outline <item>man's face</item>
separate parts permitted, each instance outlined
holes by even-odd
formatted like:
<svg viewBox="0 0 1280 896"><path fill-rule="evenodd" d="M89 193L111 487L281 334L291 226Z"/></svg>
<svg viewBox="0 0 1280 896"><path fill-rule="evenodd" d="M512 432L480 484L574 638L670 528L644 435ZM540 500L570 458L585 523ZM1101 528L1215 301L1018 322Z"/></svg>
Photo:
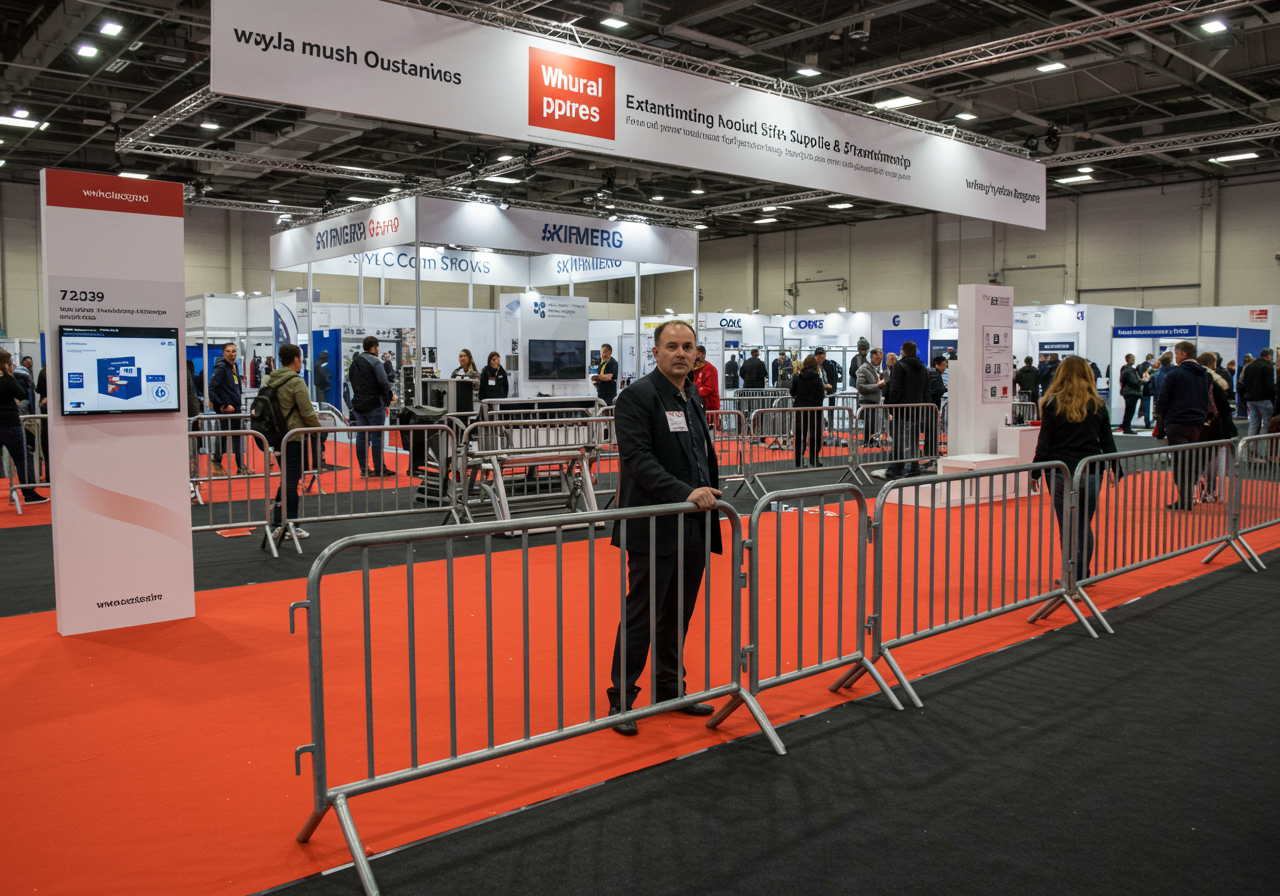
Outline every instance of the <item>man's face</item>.
<svg viewBox="0 0 1280 896"><path fill-rule="evenodd" d="M1181 351L1175 350L1174 357L1174 363L1179 364L1188 359L1189 356Z"/></svg>
<svg viewBox="0 0 1280 896"><path fill-rule="evenodd" d="M21 362L24 367L29 371L33 371L33 359L29 357L25 357Z"/></svg>
<svg viewBox="0 0 1280 896"><path fill-rule="evenodd" d="M879 366L880 363L883 356L882 352L872 352L869 356L870 363L874 366Z"/></svg>
<svg viewBox="0 0 1280 896"><path fill-rule="evenodd" d="M696 352L697 363L704 363L706 358L705 357L705 352L699 348Z"/></svg>
<svg viewBox="0 0 1280 896"><path fill-rule="evenodd" d="M659 370L670 379L679 380L685 377L691 368L697 355L695 334L688 326L672 324L663 329L660 342L654 346L654 357Z"/></svg>
<svg viewBox="0 0 1280 896"><path fill-rule="evenodd" d="M937 366L938 372L944 372L948 369L949 363L947 360L942 360Z"/></svg>
<svg viewBox="0 0 1280 896"><path fill-rule="evenodd" d="M825 352L819 352L814 355L819 365L822 365L826 358Z"/></svg>
<svg viewBox="0 0 1280 896"><path fill-rule="evenodd" d="M233 344L228 346L224 347L223 356L229 363L234 364L237 358L238 353L237 349Z"/></svg>
<svg viewBox="0 0 1280 896"><path fill-rule="evenodd" d="M601 347L601 356L602 362L608 362L610 359L612 354L611 349L606 347ZM665 336L665 330L664 333Z"/></svg>

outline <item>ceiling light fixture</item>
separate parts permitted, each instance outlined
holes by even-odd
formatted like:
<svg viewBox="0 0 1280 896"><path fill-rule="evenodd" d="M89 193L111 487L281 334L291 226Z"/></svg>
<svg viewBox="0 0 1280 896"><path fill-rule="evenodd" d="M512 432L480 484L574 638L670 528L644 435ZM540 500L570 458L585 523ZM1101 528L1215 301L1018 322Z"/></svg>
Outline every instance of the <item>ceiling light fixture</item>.
<svg viewBox="0 0 1280 896"><path fill-rule="evenodd" d="M13 118L25 119L29 118L30 113L23 108L19 107L14 109L13 114Z"/></svg>
<svg viewBox="0 0 1280 896"><path fill-rule="evenodd" d="M505 210L510 209L510 203L504 198L499 201L498 205L500 209Z"/></svg>
<svg viewBox="0 0 1280 896"><path fill-rule="evenodd" d="M1064 303L1068 305L1072 305L1076 304L1075 300L1073 299L1066 299Z"/></svg>
<svg viewBox="0 0 1280 896"><path fill-rule="evenodd" d="M520 179L498 175L494 175L485 178L486 181L503 184L515 184L522 183Z"/></svg>
<svg viewBox="0 0 1280 896"><path fill-rule="evenodd" d="M807 67L803 68L797 69L796 74L805 77L813 77L822 73L815 69Z"/></svg>
<svg viewBox="0 0 1280 896"><path fill-rule="evenodd" d="M627 23L624 21L612 17L601 20L603 26L615 29L626 27Z"/></svg>
<svg viewBox="0 0 1280 896"><path fill-rule="evenodd" d="M675 313L673 309L671 308L665 308L665 312L668 314L673 314Z"/></svg>
<svg viewBox="0 0 1280 896"><path fill-rule="evenodd" d="M271 204L280 204L281 200L277 199L268 199L267 202Z"/></svg>
<svg viewBox="0 0 1280 896"><path fill-rule="evenodd" d="M95 57L98 53L98 49L92 45L86 44L82 44L77 48L76 52L78 56L89 58Z"/></svg>
<svg viewBox="0 0 1280 896"><path fill-rule="evenodd" d="M1208 161L1221 164L1230 162L1254 159L1259 158L1258 153L1253 152L1242 153L1217 157Z"/></svg>
<svg viewBox="0 0 1280 896"><path fill-rule="evenodd" d="M357 203L361 203L369 200L365 199L367 198L357 196L348 196L346 201Z"/></svg>
<svg viewBox="0 0 1280 896"><path fill-rule="evenodd" d="M1200 28L1207 33L1214 34L1223 32L1228 30L1229 26L1220 20L1213 20L1202 24L1201 23Z"/></svg>
<svg viewBox="0 0 1280 896"><path fill-rule="evenodd" d="M1091 182L1094 180L1091 175L1085 175L1073 176L1065 178L1061 178L1057 179L1057 183L1062 184L1071 184L1087 182Z"/></svg>
<svg viewBox="0 0 1280 896"><path fill-rule="evenodd" d="M849 202L839 202L827 205L829 209L840 210L851 208L853 204Z"/></svg>
<svg viewBox="0 0 1280 896"><path fill-rule="evenodd" d="M1054 61L1042 65L1036 66L1036 70L1043 73L1049 73L1063 70L1067 68L1066 63Z"/></svg>
<svg viewBox="0 0 1280 896"><path fill-rule="evenodd" d="M756 220L752 223L759 225L764 224L774 223L779 219L769 217Z"/></svg>
<svg viewBox="0 0 1280 896"><path fill-rule="evenodd" d="M695 180L694 187L689 191L693 194L700 195L705 193L701 180Z"/></svg>
<svg viewBox="0 0 1280 896"><path fill-rule="evenodd" d="M960 112L956 114L956 118L967 121L976 120L979 116L971 112Z"/></svg>
<svg viewBox="0 0 1280 896"><path fill-rule="evenodd" d="M113 22L106 22L101 25L99 32L100 33L109 37L114 37L120 35L123 30L123 26Z"/></svg>
<svg viewBox="0 0 1280 896"><path fill-rule="evenodd" d="M660 192L654 194L650 197L652 201L656 202L660 202L665 200L665 196Z"/></svg>
<svg viewBox="0 0 1280 896"><path fill-rule="evenodd" d="M708 225L699 223L694 225L694 230L704 230L708 228Z"/></svg>
<svg viewBox="0 0 1280 896"><path fill-rule="evenodd" d="M504 154L497 157L497 162L502 162L509 161L515 157L510 154Z"/></svg>
<svg viewBox="0 0 1280 896"><path fill-rule="evenodd" d="M48 121L39 124L38 129L42 131L47 130L50 124Z"/></svg>
<svg viewBox="0 0 1280 896"><path fill-rule="evenodd" d="M200 127L207 130L216 130L221 128L221 126L215 122L206 120L201 122Z"/></svg>
<svg viewBox="0 0 1280 896"><path fill-rule="evenodd" d="M1082 174L1089 174L1093 173L1095 169L1091 167L1086 166L1080 167L1076 170Z"/></svg>
<svg viewBox="0 0 1280 896"><path fill-rule="evenodd" d="M811 308L807 310L809 314L817 314L816 309Z"/></svg>
<svg viewBox="0 0 1280 896"><path fill-rule="evenodd" d="M620 217L616 214L612 214L608 216L608 220L613 221L617 221Z"/></svg>
<svg viewBox="0 0 1280 896"><path fill-rule="evenodd" d="M847 308L844 306L840 306L837 310L842 313L847 313Z"/></svg>
<svg viewBox="0 0 1280 896"><path fill-rule="evenodd" d="M770 213L776 211L778 207L774 206L765 206L761 208L762 212Z"/></svg>
<svg viewBox="0 0 1280 896"><path fill-rule="evenodd" d="M957 310L957 305L955 304L950 304L949 303L948 308L953 310Z"/></svg>
<svg viewBox="0 0 1280 896"><path fill-rule="evenodd" d="M121 172L119 176L134 179L144 180L149 178L149 174L136 172Z"/></svg>
<svg viewBox="0 0 1280 896"><path fill-rule="evenodd" d="M902 95L881 101L874 104L876 108L884 110L889 110L902 108L917 105L923 103L923 100L914 97Z"/></svg>

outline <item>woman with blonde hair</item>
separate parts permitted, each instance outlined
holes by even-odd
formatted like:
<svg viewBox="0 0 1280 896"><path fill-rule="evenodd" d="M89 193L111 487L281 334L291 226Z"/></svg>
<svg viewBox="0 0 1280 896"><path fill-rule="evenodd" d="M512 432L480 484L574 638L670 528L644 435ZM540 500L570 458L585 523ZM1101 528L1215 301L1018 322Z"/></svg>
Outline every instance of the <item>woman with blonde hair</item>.
<svg viewBox="0 0 1280 896"><path fill-rule="evenodd" d="M1066 492L1081 461L1092 455L1116 452L1107 405L1097 392L1095 379L1089 363L1079 356L1068 356L1058 366L1040 404L1041 426L1033 462L1061 461L1067 465L1069 475L1054 477L1053 503L1058 526L1062 530ZM1089 572L1093 551L1092 519L1096 510L1102 472L1095 467L1086 477L1086 491L1080 512L1076 555L1077 575L1084 578ZM1032 478L1038 478L1038 472L1032 472Z"/></svg>

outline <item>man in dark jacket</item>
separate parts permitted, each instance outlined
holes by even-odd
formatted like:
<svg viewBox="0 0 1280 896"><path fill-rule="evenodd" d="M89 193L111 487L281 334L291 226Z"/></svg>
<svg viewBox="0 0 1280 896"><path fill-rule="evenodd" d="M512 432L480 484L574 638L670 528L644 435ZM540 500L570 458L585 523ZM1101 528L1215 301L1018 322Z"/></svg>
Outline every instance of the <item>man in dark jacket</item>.
<svg viewBox="0 0 1280 896"><path fill-rule="evenodd" d="M689 377L696 357L696 336L688 323L669 320L658 327L653 337L656 369L621 392L615 406L615 429L620 461L618 508L686 502L704 511L712 511L720 494L716 455L703 407ZM652 645L657 692L649 697L655 703L679 698L685 694L682 658L683 638L693 613L703 577L706 551L722 552L720 529L716 515L709 520L710 545L706 544L707 513L658 516L652 543L647 519L616 523L611 543L626 547L628 576L625 622L619 625L612 666L612 685L608 690L611 716L630 708L640 689L636 684ZM678 711L703 717L715 711L709 704L692 704ZM683 584L678 580L678 529L684 528ZM635 735L638 730L635 722L621 722L614 726L620 734ZM654 643L650 644L650 589L653 593ZM683 592L683 617L678 610L681 587Z"/></svg>
<svg viewBox="0 0 1280 896"><path fill-rule="evenodd" d="M1128 353L1125 357L1125 363L1120 372L1120 389L1124 404L1124 413L1120 430L1124 434L1135 435L1136 433L1132 428L1132 421L1143 390L1143 383L1134 366L1135 356Z"/></svg>
<svg viewBox="0 0 1280 896"><path fill-rule="evenodd" d="M814 354L819 366L819 374L824 386L824 393L826 397L826 403L833 407L836 405L835 393L839 391L839 387L843 380L843 375L840 364L836 361L827 359L825 348L820 347L815 350ZM828 426L835 426L835 421L830 419L832 415L828 414Z"/></svg>
<svg viewBox="0 0 1280 896"><path fill-rule="evenodd" d="M752 349L749 357L742 365L740 371L743 388L757 389L765 388L766 379L768 375L768 371L764 363L760 358L758 349Z"/></svg>
<svg viewBox="0 0 1280 896"><path fill-rule="evenodd" d="M1019 369L1015 375L1015 387L1020 399L1025 394L1025 400L1035 401L1037 397L1039 377L1039 372L1033 364L1031 356L1027 356L1024 360L1024 366Z"/></svg>
<svg viewBox="0 0 1280 896"><path fill-rule="evenodd" d="M1139 412L1142 416L1146 427L1151 428L1153 424L1151 408L1152 394L1153 396L1151 379L1148 375L1148 371L1156 364L1154 354L1148 353L1144 361L1135 368L1142 383L1142 389L1140 401Z"/></svg>
<svg viewBox="0 0 1280 896"><path fill-rule="evenodd" d="M914 458L918 457L920 434L936 427L936 410L917 408L901 408L893 411L893 455L895 462L886 469L885 479L894 479L920 474L919 464ZM907 405L930 404L930 372L917 356L917 346L913 341L902 343L902 354L891 370L886 395L886 405ZM926 410L933 414L935 419L926 420Z"/></svg>
<svg viewBox="0 0 1280 896"><path fill-rule="evenodd" d="M348 372L348 380L352 386L353 398L354 425L385 427L388 409L396 400L384 366L378 356L378 339L374 336L366 336L363 342L364 351L353 359ZM365 477L396 476L395 471L385 467L382 446L382 430L372 432L358 432L356 439L357 464ZM366 443L372 459L366 460Z"/></svg>
<svg viewBox="0 0 1280 896"><path fill-rule="evenodd" d="M236 366L238 350L235 343L229 342L224 345L222 357L218 359L209 381L209 394L205 404L220 415L238 415L242 413L242 380ZM228 441L236 463L237 475L251 475L254 471L245 464L241 437L226 437L213 440L212 470L214 475L224 476L228 474L223 464L223 457ZM242 428L240 421L225 417L218 421L218 428L225 431Z"/></svg>
<svg viewBox="0 0 1280 896"><path fill-rule="evenodd" d="M1162 423L1170 447L1198 442L1209 410L1210 386L1207 372L1195 361L1195 345L1184 341L1176 344L1174 350L1175 367L1169 368L1161 381L1157 403L1157 413ZM1178 490L1177 500L1167 505L1168 509L1191 510L1194 485L1198 477L1199 467L1194 458L1196 451L1178 452L1174 461L1174 475Z"/></svg>
<svg viewBox="0 0 1280 896"><path fill-rule="evenodd" d="M1041 374L1039 383L1041 396L1046 392L1060 363L1060 359L1058 353L1050 353L1046 364Z"/></svg>
<svg viewBox="0 0 1280 896"><path fill-rule="evenodd" d="M1249 426L1248 431L1249 436L1267 433L1270 420L1274 413L1274 402L1276 391L1276 379L1271 349L1263 349L1259 354L1259 358L1250 363L1240 375L1239 381L1241 394L1248 409Z"/></svg>

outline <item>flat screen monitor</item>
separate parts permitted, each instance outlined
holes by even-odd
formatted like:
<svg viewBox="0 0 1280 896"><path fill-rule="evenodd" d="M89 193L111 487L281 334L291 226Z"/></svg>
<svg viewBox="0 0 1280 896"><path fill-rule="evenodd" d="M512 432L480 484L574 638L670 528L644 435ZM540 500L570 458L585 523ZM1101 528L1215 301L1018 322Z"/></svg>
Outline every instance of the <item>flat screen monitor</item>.
<svg viewBox="0 0 1280 896"><path fill-rule="evenodd" d="M64 327L59 327L59 346L61 362L61 414L66 415L161 412L181 411L179 368L180 346L178 328L114 327Z"/></svg>
<svg viewBox="0 0 1280 896"><path fill-rule="evenodd" d="M586 340L548 340L530 339L528 344L529 364L529 380L581 380L586 378L587 372Z"/></svg>

